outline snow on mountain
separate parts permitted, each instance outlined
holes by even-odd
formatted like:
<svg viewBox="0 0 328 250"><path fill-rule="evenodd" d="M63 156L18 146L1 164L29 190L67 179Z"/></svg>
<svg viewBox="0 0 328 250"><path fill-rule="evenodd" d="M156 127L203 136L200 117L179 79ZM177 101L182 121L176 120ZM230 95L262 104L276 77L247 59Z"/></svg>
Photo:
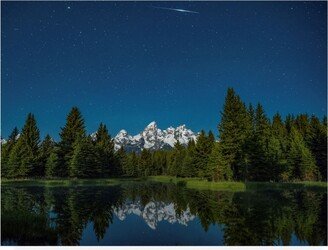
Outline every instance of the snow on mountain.
<svg viewBox="0 0 328 250"><path fill-rule="evenodd" d="M1 138L0 141L1 145L5 144L9 141L3 138ZM17 134L15 138L15 140L18 140L20 136L20 134Z"/></svg>
<svg viewBox="0 0 328 250"><path fill-rule="evenodd" d="M138 201L134 202L129 201L120 207L115 208L114 211L115 214L121 221L125 220L127 216L133 214L143 218L143 219L151 229L156 229L158 223L162 221L167 221L172 224L176 223L187 226L189 222L195 219L195 215L191 214L189 207L184 211L178 214L175 210L173 203L167 203L155 201L151 201L144 206L141 203L139 199Z"/></svg>
<svg viewBox="0 0 328 250"><path fill-rule="evenodd" d="M187 145L190 140L197 140L197 134L196 134L184 125L179 126L176 128L170 127L164 130L159 129L155 121L153 121L141 132L134 136L129 135L126 130L121 130L114 138L115 146L115 150L119 150L122 146L128 151L134 151L139 152L143 149L157 150L159 149L172 148L178 140L183 145Z"/></svg>

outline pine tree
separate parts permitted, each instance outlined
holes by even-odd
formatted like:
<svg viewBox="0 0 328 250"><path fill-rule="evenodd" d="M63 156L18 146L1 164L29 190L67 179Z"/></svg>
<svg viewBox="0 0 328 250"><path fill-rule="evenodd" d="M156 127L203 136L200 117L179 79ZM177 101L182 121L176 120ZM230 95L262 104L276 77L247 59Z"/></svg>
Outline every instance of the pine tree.
<svg viewBox="0 0 328 250"><path fill-rule="evenodd" d="M282 149L285 150L286 150L287 144L287 136L288 136L286 127L285 126L279 113L277 113L273 116L272 127L272 134L280 141Z"/></svg>
<svg viewBox="0 0 328 250"><path fill-rule="evenodd" d="M312 115L310 122L310 134L309 145L314 157L315 157L316 161L316 165L318 166L320 173L321 177L323 180L327 180L327 126L325 123L325 118L322 123L321 123L317 117L313 116Z"/></svg>
<svg viewBox="0 0 328 250"><path fill-rule="evenodd" d="M247 113L244 120L244 142L241 146L241 152L238 154L237 163L240 169L240 175L245 182L249 179L249 170L251 167L251 163L252 158L254 155L254 151L256 150L255 135L255 112L253 108L252 104L249 104L249 109L248 107ZM226 164L226 163L222 157L221 157L221 164ZM230 172L230 167L229 169L226 165L225 167L226 171ZM222 156L222 152L220 148L220 152L221 156Z"/></svg>
<svg viewBox="0 0 328 250"><path fill-rule="evenodd" d="M67 117L65 126L61 130L60 136L61 140L58 146L59 147L58 154L59 162L58 166L59 168L57 174L61 177L65 177L69 176L69 167L70 163L73 153L73 145L78 138L84 138L86 134L85 130L84 121L80 112L77 107L73 107Z"/></svg>
<svg viewBox="0 0 328 250"><path fill-rule="evenodd" d="M271 166L268 167L272 170L270 179L274 180L279 181L281 174L287 163L287 153L288 147L287 142L288 133L287 135L287 130L285 126L279 113L276 113L273 118L271 129L271 135L268 144L267 160L267 164Z"/></svg>
<svg viewBox="0 0 328 250"><path fill-rule="evenodd" d="M307 147L305 142L300 132L292 125L291 132L289 138L289 143L288 162L282 176L284 181L289 180L314 180L318 179L318 170L315 164L315 160L310 151Z"/></svg>
<svg viewBox="0 0 328 250"><path fill-rule="evenodd" d="M161 150L157 150L152 153L152 164L151 175L162 175L164 172L166 168L166 152Z"/></svg>
<svg viewBox="0 0 328 250"><path fill-rule="evenodd" d="M36 121L33 114L29 113L26 120L25 124L22 130L22 133L10 154L8 162L8 170L10 177L28 177L37 175L39 171L39 166L38 162L39 156L39 140L40 142L39 130L37 127Z"/></svg>
<svg viewBox="0 0 328 250"><path fill-rule="evenodd" d="M245 174L243 154L242 154L245 143L251 131L249 115L245 106L238 95L237 96L232 88L228 88L227 95L225 101L223 112L221 114L221 121L218 127L220 135L220 140L222 152L222 155L228 167L232 169L234 178L236 180L244 179Z"/></svg>
<svg viewBox="0 0 328 250"><path fill-rule="evenodd" d="M182 168L181 173L180 173L182 177L193 177L197 176L196 167L193 161L194 161L194 159L195 149L196 145L194 140L190 140L188 143L186 150L186 154L184 160L182 164Z"/></svg>
<svg viewBox="0 0 328 250"><path fill-rule="evenodd" d="M184 159L185 157L186 151L183 145L182 146L178 139L177 141L174 145L174 149L173 149L169 164L168 171L169 175L174 176L182 176L182 167L184 163Z"/></svg>
<svg viewBox="0 0 328 250"><path fill-rule="evenodd" d="M25 177L28 175L25 173L21 173L20 170L21 165L24 159L23 145L23 141L22 140L18 140L15 144L9 155L8 160L7 167L8 165L7 176L9 178Z"/></svg>
<svg viewBox="0 0 328 250"><path fill-rule="evenodd" d="M106 177L110 176L111 173L114 167L115 162L114 161L114 143L109 134L107 129L105 125L101 123L96 133L96 140L95 142L96 148L101 166L101 170L102 176Z"/></svg>
<svg viewBox="0 0 328 250"><path fill-rule="evenodd" d="M212 131L210 130L208 134L207 138L209 145L213 146L213 145L215 141L215 137Z"/></svg>
<svg viewBox="0 0 328 250"><path fill-rule="evenodd" d="M209 156L207 166L206 173L205 171L206 175L205 177L213 181L228 181L232 180L233 175L232 171L226 162L224 162L224 158L223 158L220 146L220 143L216 142L213 146L211 153Z"/></svg>
<svg viewBox="0 0 328 250"><path fill-rule="evenodd" d="M297 129L304 139L304 140L308 147L310 145L311 137L311 128L309 119L307 114L300 114L298 115L297 115L294 121L294 124Z"/></svg>
<svg viewBox="0 0 328 250"><path fill-rule="evenodd" d="M132 177L134 177L138 176L138 158L135 152L133 150L133 152L128 155L127 154L127 159L124 163L123 165L123 169L124 175Z"/></svg>
<svg viewBox="0 0 328 250"><path fill-rule="evenodd" d="M267 172L266 170L265 176L263 176L261 180L270 180L279 181L280 179L281 174L287 163L283 149L281 145L281 141L276 137L272 135L271 135L268 141L267 150L265 153L266 159L266 166Z"/></svg>
<svg viewBox="0 0 328 250"><path fill-rule="evenodd" d="M57 175L56 173L58 166L58 156L55 149L53 149L53 150L50 154L46 162L45 167L45 175L47 178L51 178L56 176Z"/></svg>
<svg viewBox="0 0 328 250"><path fill-rule="evenodd" d="M288 114L285 119L285 126L288 134L290 134L292 126L294 125L295 119L293 115Z"/></svg>
<svg viewBox="0 0 328 250"><path fill-rule="evenodd" d="M209 155L211 154L212 148L214 141L214 137L212 133L209 134L209 136L206 136L206 133L202 130L199 135L197 139L193 161L196 167L197 176L200 177L204 178L208 177L207 172L206 174L207 167L207 163Z"/></svg>
<svg viewBox="0 0 328 250"><path fill-rule="evenodd" d="M139 162L138 167L139 171L138 171L140 176L149 176L150 174L150 169L152 165L152 163L151 154L149 150L145 149L143 149L141 153Z"/></svg>
<svg viewBox="0 0 328 250"><path fill-rule="evenodd" d="M38 173L34 173L38 176L45 176L45 172L46 166L47 161L54 148L55 144L51 137L47 134L45 138L41 144L40 149L40 153L38 163L39 161Z"/></svg>
<svg viewBox="0 0 328 250"><path fill-rule="evenodd" d="M114 157L114 162L113 167L111 173L114 176L119 176L123 174L123 170L124 166L126 163L127 158L126 153L124 147L121 147L120 149L115 152Z"/></svg>
<svg viewBox="0 0 328 250"><path fill-rule="evenodd" d="M73 148L73 155L70 162L69 169L69 176L72 178L89 178L100 177L101 173L101 166L98 160L99 159L96 153L95 148L90 137L85 138L78 138L75 142Z"/></svg>
<svg viewBox="0 0 328 250"><path fill-rule="evenodd" d="M270 123L264 112L262 105L258 104L256 109L255 116L254 136L253 138L254 144L253 153L251 159L251 166L248 171L249 177L253 180L259 181L270 180L273 172L272 167L268 163L267 155L266 154L268 150L268 145L270 138L271 134L270 127Z"/></svg>
<svg viewBox="0 0 328 250"><path fill-rule="evenodd" d="M19 131L17 128L16 126L11 133L6 144L1 144L1 173L2 177L8 177L9 169L8 164L9 156L18 139Z"/></svg>

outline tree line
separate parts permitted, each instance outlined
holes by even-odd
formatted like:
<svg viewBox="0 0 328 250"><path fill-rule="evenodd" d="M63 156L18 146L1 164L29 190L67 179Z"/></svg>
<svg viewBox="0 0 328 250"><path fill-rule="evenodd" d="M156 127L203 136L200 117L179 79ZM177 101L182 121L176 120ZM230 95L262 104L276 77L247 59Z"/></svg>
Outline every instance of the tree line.
<svg viewBox="0 0 328 250"><path fill-rule="evenodd" d="M163 150L151 151L144 148L140 154L133 152L125 152L124 148L114 151L114 142L105 125L101 123L94 137L87 135L82 115L77 107L73 107L66 119L66 124L61 129L59 142L54 142L48 134L40 143L40 133L33 114L28 114L25 124L18 138L19 131L16 127L9 137L8 142L2 145L1 159L2 163L2 176L8 178L44 177L51 178L103 178L115 176L126 176L137 177L155 175L166 175L184 177L197 177L215 181L235 180L240 181L298 181L327 180L327 121L326 116L321 120L314 115L300 114L296 116L288 115L283 119L279 113L275 114L272 119L268 118L261 104L254 107L251 103L247 106L235 92L232 88L228 88L225 102L221 115L221 121L218 125L219 137L217 142L212 132L200 131L196 142L191 140L186 147L177 142L172 150Z"/></svg>

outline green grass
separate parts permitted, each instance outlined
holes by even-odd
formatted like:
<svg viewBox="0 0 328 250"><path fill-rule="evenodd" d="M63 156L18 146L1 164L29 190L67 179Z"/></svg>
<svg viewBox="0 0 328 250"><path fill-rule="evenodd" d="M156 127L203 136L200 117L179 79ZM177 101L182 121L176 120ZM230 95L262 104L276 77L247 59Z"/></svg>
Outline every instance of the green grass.
<svg viewBox="0 0 328 250"><path fill-rule="evenodd" d="M146 180L167 183L174 183L178 185L182 185L187 187L188 188L203 190L216 190L235 191L244 191L245 189L245 184L241 182L214 182L208 181L204 179L198 178L182 178L178 177L162 176L151 176L146 178Z"/></svg>
<svg viewBox="0 0 328 250"><path fill-rule="evenodd" d="M303 181L305 182L294 182L280 183L260 182L247 182L246 185L246 189L254 190L259 189L302 189L307 188L305 189L310 189L327 190L327 182Z"/></svg>
<svg viewBox="0 0 328 250"><path fill-rule="evenodd" d="M259 182L247 182L246 184L242 182L213 182L198 178L185 178L166 176L148 176L150 177L132 178L119 178L97 179L25 179L1 179L1 185L13 185L36 186L46 186L50 187L54 186L108 186L128 184L139 182L145 183L146 182L151 182L172 183L178 185L184 186L187 188L202 190L242 191L249 190L281 189L313 189L322 191L327 190L327 182L297 182L281 183Z"/></svg>
<svg viewBox="0 0 328 250"><path fill-rule="evenodd" d="M107 179L2 179L1 181L1 185L13 185L36 186L88 186L108 186L119 185L125 182L133 182L140 181L140 179L136 178L111 178Z"/></svg>

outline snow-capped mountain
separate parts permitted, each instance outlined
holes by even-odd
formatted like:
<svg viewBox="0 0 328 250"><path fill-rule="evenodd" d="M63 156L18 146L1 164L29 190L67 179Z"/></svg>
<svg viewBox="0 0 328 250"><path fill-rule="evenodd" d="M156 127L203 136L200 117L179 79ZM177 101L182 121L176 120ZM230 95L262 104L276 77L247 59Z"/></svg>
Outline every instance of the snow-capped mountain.
<svg viewBox="0 0 328 250"><path fill-rule="evenodd" d="M175 210L173 203L167 203L155 201L148 202L144 207L139 200L135 202L127 202L122 206L114 209L115 214L122 222L129 215L133 214L142 217L149 227L153 229L156 229L158 223L162 221L167 221L172 224L176 223L187 226L189 222L195 219L195 215L191 214L189 207L184 211L183 211L178 215Z"/></svg>
<svg viewBox="0 0 328 250"><path fill-rule="evenodd" d="M164 130L158 129L156 122L153 121L141 132L135 136L129 135L126 130L121 130L114 138L115 146L115 150L119 149L123 146L125 150L130 151L140 151L145 148L146 149L156 150L161 149L170 148L174 147L174 144L178 141L183 145L187 145L190 140L197 140L197 134L196 134L184 125L179 126L175 128L171 127Z"/></svg>

